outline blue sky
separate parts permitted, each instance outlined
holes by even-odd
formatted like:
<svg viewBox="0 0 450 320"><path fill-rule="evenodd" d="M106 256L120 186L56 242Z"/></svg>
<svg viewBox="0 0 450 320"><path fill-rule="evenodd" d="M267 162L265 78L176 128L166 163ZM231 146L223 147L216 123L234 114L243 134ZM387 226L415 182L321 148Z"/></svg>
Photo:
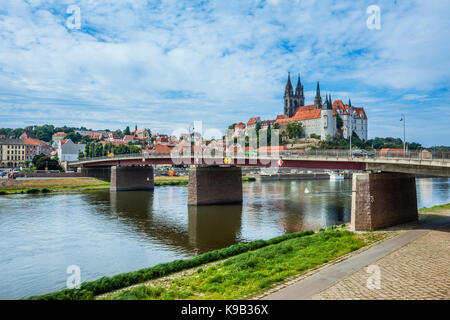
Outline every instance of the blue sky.
<svg viewBox="0 0 450 320"><path fill-rule="evenodd" d="M233 1L125 0L121 1L67 0L0 0L0 127L21 127L33 124L84 126L95 129L116 129L136 125L167 133L196 121L203 121L203 127L224 129L231 123L247 120L254 115L269 120L282 113L284 87L288 70L294 76L301 71L307 102L312 104L316 81L320 80L322 93L332 93L333 99L352 100L352 105L364 107L369 118L369 138L380 136L403 136L401 113L407 117L407 139L427 145L450 144L450 97L449 93L450 1L374 0L370 1L246 0ZM381 8L381 30L367 29L367 7L374 4ZM66 26L68 5L77 5L81 11L81 29L71 29Z"/></svg>

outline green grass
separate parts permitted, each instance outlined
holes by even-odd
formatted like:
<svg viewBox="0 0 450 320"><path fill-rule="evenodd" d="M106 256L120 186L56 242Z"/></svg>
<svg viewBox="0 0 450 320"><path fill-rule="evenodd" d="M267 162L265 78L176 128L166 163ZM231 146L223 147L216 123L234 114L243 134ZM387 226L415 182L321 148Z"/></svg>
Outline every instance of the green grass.
<svg viewBox="0 0 450 320"><path fill-rule="evenodd" d="M445 210L450 210L450 203L446 203L448 204L437 205L427 208L426 207L419 209L419 213L426 213L438 211Z"/></svg>
<svg viewBox="0 0 450 320"><path fill-rule="evenodd" d="M363 247L366 243L352 232L346 231L339 231L331 228L326 231L317 233L313 235L291 239L232 257L219 264L204 269L200 268L194 273L190 275L169 280L162 285L154 286L140 286L119 293L109 298L113 299L161 299L165 300L178 299L237 299L251 296L267 289L275 284L279 283L294 275L298 274L334 259L340 256Z"/></svg>
<svg viewBox="0 0 450 320"><path fill-rule="evenodd" d="M67 289L52 293L40 296L30 297L30 299L45 300L82 299L91 299L95 296L161 277L177 272L206 264L207 263L220 260L246 252L282 242L289 239L307 236L313 234L313 231L308 230L287 234L268 240L258 240L247 243L236 244L229 247L208 252L189 259L181 260L177 260L132 272L125 273L110 277L104 277L97 280L82 283L80 289Z"/></svg>

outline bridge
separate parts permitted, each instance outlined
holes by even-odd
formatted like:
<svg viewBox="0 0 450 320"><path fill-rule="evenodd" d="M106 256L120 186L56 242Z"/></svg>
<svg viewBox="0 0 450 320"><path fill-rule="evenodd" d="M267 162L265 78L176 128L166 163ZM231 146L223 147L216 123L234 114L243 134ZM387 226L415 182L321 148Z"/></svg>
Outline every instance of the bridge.
<svg viewBox="0 0 450 320"><path fill-rule="evenodd" d="M377 229L416 220L418 216L415 175L429 175L450 177L450 153L414 152L392 154L372 153L357 157L346 150L311 150L307 152L286 151L278 153L250 156L239 152L223 156L201 155L184 156L176 154L130 154L107 157L89 158L70 163L68 167L75 168L84 176L111 180L111 191L138 190L153 190L154 186L153 165L189 165L188 203L192 206L237 203L242 203L242 167L258 167L344 170L353 170L351 224L353 230L364 230Z"/></svg>

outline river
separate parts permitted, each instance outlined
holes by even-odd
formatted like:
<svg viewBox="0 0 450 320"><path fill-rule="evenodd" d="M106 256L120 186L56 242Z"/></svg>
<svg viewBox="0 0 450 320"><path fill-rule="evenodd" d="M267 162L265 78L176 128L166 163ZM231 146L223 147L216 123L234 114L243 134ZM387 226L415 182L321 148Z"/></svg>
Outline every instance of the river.
<svg viewBox="0 0 450 320"><path fill-rule="evenodd" d="M192 257L197 254L241 242L246 242L257 239L267 239L286 233L307 229L313 229L349 222L351 203L351 180L339 181L318 180L306 181L250 182L243 184L244 201L242 205L187 207L187 188L182 186L156 187L154 192L124 192L94 191L29 195L14 195L0 196L0 299L16 299L50 292L65 288L68 275L66 271L69 265L80 266L82 282L108 275L131 271L176 259ZM419 178L417 182L418 204L419 208L450 202L450 178Z"/></svg>

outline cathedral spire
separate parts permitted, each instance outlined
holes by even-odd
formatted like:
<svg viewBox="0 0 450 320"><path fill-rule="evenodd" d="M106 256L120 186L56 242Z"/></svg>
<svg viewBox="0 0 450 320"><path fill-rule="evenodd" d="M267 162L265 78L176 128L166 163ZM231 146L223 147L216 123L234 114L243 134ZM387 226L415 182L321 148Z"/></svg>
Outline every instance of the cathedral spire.
<svg viewBox="0 0 450 320"><path fill-rule="evenodd" d="M288 78L285 89L285 96L292 96L293 94L293 88L290 77L290 71L288 74Z"/></svg>
<svg viewBox="0 0 450 320"><path fill-rule="evenodd" d="M349 97L349 103L348 104L350 108L351 106L351 101Z"/></svg>
<svg viewBox="0 0 450 320"><path fill-rule="evenodd" d="M316 108L321 108L322 102L322 100L320 94L320 90L319 81L317 81L316 95L315 98L314 104Z"/></svg>
<svg viewBox="0 0 450 320"><path fill-rule="evenodd" d="M300 73L298 75L298 80L296 88L296 95L299 96L303 94L302 86L301 82Z"/></svg>

